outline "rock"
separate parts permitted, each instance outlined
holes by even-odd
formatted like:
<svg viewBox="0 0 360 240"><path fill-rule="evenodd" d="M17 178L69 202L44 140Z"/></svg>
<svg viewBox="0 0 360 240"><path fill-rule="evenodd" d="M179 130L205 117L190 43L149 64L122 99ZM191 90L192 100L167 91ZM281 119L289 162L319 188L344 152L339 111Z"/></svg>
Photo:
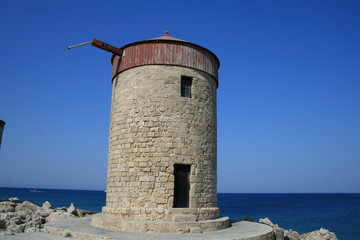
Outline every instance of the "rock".
<svg viewBox="0 0 360 240"><path fill-rule="evenodd" d="M25 224L21 224L19 225L15 225L11 226L11 224L8 228L13 232L18 233L24 232L26 226Z"/></svg>
<svg viewBox="0 0 360 240"><path fill-rule="evenodd" d="M280 232L284 231L284 238L282 239L291 240L338 240L335 234L326 229L321 228L320 230L315 231L308 233L300 235L295 231L291 230L285 230L281 228L276 224L272 223L271 219L265 218L264 218L259 220L260 223L263 223L268 225L272 227L273 228L275 233L279 233L281 239L283 234Z"/></svg>
<svg viewBox="0 0 360 240"><path fill-rule="evenodd" d="M84 217L88 215L91 215L96 213L95 211L91 211L87 210L76 209L77 215L79 217Z"/></svg>
<svg viewBox="0 0 360 240"><path fill-rule="evenodd" d="M29 227L31 228L27 228L24 232L37 232L40 230L38 228L34 227Z"/></svg>
<svg viewBox="0 0 360 240"><path fill-rule="evenodd" d="M29 209L26 209L22 211L8 213L4 213L0 214L0 218L1 220L5 220L6 224L6 230L7 232L18 233L29 231L36 231L44 227L45 219L37 212L33 212Z"/></svg>
<svg viewBox="0 0 360 240"><path fill-rule="evenodd" d="M28 209L32 211L33 212L37 211L39 208L39 206L37 204L27 201L22 202L24 203L18 204L15 208L16 213L18 211L22 211L26 209Z"/></svg>
<svg viewBox="0 0 360 240"><path fill-rule="evenodd" d="M276 228L278 229L275 229L275 239L278 240L284 240L284 229L280 228Z"/></svg>
<svg viewBox="0 0 360 240"><path fill-rule="evenodd" d="M17 216L18 215L14 212L10 212L6 213L0 213L0 220L4 220L6 221L10 220L13 216Z"/></svg>
<svg viewBox="0 0 360 240"><path fill-rule="evenodd" d="M17 204L13 202L9 201L3 201L1 202L0 203L0 207L3 206L10 206L15 207Z"/></svg>
<svg viewBox="0 0 360 240"><path fill-rule="evenodd" d="M261 218L260 220L259 218L259 223L262 223L270 226L273 227L275 226L269 218Z"/></svg>
<svg viewBox="0 0 360 240"><path fill-rule="evenodd" d="M3 201L1 202L0 203L0 213L14 212L15 210L15 208L17 204L13 202L9 201Z"/></svg>
<svg viewBox="0 0 360 240"><path fill-rule="evenodd" d="M77 214L76 209L73 204L72 202L71 204L67 210L67 214L68 213L72 214L76 216Z"/></svg>
<svg viewBox="0 0 360 240"><path fill-rule="evenodd" d="M291 230L285 230L284 233L285 239L294 240L301 240L300 235L299 236L298 232L294 231L290 229Z"/></svg>
<svg viewBox="0 0 360 240"><path fill-rule="evenodd" d="M0 199L0 220L4 220L6 229L5 231L0 231L0 235L13 235L14 233L29 232L33 232L40 231L44 226L45 222L49 222L62 219L74 218L78 215L79 216L85 216L96 213L92 211L76 209L72 203L69 208L64 207L55 209L53 209L51 205L47 200L41 207L34 203L25 200L22 204L17 198L11 198L11 199L2 201Z"/></svg>
<svg viewBox="0 0 360 240"><path fill-rule="evenodd" d="M9 197L8 201L15 202L15 203L19 203L20 202L19 199L20 198L14 197L10 198Z"/></svg>
<svg viewBox="0 0 360 240"><path fill-rule="evenodd" d="M45 224L45 218L44 218L39 215L33 215L31 221L27 222L31 224L27 224L27 229L28 229L32 228L39 229L43 228L44 222Z"/></svg>
<svg viewBox="0 0 360 240"><path fill-rule="evenodd" d="M15 212L15 208L13 206L7 205L1 206L0 204L0 213Z"/></svg>
<svg viewBox="0 0 360 240"><path fill-rule="evenodd" d="M335 234L326 229L321 228L320 230L319 230L304 234L301 235L301 240L337 240L337 238Z"/></svg>
<svg viewBox="0 0 360 240"><path fill-rule="evenodd" d="M58 212L63 212L63 213L67 212L67 208L65 207L59 207L61 208L56 208L55 211Z"/></svg>
<svg viewBox="0 0 360 240"><path fill-rule="evenodd" d="M44 218L48 217L51 213L55 212L55 210L53 209L46 209L40 208L40 209L36 211Z"/></svg>
<svg viewBox="0 0 360 240"><path fill-rule="evenodd" d="M46 218L46 222L50 222L63 219L75 218L77 217L69 213L53 212L55 213L52 213Z"/></svg>
<svg viewBox="0 0 360 240"><path fill-rule="evenodd" d="M43 209L52 209L52 208L51 204L47 201L43 203L42 208Z"/></svg>
<svg viewBox="0 0 360 240"><path fill-rule="evenodd" d="M259 219L259 222L267 225L273 228L273 229L276 234L276 231L280 230L280 231L284 232L285 230L279 227L278 224L274 224L269 218L261 218L263 219Z"/></svg>
<svg viewBox="0 0 360 240"><path fill-rule="evenodd" d="M18 217L22 219L23 220L27 220L31 219L31 217L33 213L31 210L27 209L24 209L26 210L16 212L15 218L16 217Z"/></svg>

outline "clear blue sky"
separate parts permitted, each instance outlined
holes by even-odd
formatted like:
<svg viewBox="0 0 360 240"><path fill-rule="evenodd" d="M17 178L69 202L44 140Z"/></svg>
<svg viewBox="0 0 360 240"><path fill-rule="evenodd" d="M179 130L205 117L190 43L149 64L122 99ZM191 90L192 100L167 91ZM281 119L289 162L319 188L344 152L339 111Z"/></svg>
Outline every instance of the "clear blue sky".
<svg viewBox="0 0 360 240"><path fill-rule="evenodd" d="M208 48L218 56L221 62L218 95L218 192L360 192L360 1L333 1L329 0L283 1L258 0L236 1L92 1L53 0L35 1L0 0L0 118L6 121L0 156L0 187L15 187L82 189L105 189L106 177L111 88L111 54L90 46L85 46L68 51L65 47L96 38L119 47L132 42L162 36L168 29L171 36L189 41Z"/></svg>

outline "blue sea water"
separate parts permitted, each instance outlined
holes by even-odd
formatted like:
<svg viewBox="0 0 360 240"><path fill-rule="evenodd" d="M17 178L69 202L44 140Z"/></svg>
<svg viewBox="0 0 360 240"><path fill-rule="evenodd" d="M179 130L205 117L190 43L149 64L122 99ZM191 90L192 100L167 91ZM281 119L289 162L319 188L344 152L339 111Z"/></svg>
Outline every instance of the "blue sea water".
<svg viewBox="0 0 360 240"><path fill-rule="evenodd" d="M219 193L218 198L221 215L230 217L230 219L235 221L239 220L244 216L248 216L257 221L260 218L268 217L275 223L286 229L291 229L303 233L325 228L336 233L339 240L360 240L360 194L251 194L229 193ZM47 200L55 207L69 206L73 202L76 208L91 210L101 212L101 207L105 205L105 192L101 191L69 190L37 189L40 192L30 192L30 189L14 188L0 188L0 199L7 199L10 197L18 197L21 201L30 200L40 205Z"/></svg>

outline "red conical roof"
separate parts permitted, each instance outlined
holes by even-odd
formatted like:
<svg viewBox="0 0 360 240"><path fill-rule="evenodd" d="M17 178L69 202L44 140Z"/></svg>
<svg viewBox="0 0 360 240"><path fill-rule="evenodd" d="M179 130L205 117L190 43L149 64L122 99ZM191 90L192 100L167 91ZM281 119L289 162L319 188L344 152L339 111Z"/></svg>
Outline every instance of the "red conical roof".
<svg viewBox="0 0 360 240"><path fill-rule="evenodd" d="M193 43L169 36L169 33L166 31L164 36L131 43L120 48L123 52L123 56L113 55L112 61L113 67L113 77L114 77L121 72L131 68L147 65L167 65L187 67L199 70L209 74L213 76L218 85L218 70L220 63L216 55L209 50L203 47Z"/></svg>
<svg viewBox="0 0 360 240"><path fill-rule="evenodd" d="M166 40L179 41L186 42L186 41L176 38L169 36L169 32L167 31L166 31L164 36L159 37L150 39L148 40Z"/></svg>

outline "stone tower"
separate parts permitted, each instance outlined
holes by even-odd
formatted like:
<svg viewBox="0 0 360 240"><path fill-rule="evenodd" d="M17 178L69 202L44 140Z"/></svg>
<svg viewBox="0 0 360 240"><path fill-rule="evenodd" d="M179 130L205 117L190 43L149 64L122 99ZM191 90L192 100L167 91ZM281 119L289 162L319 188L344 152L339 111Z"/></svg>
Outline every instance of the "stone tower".
<svg viewBox="0 0 360 240"><path fill-rule="evenodd" d="M217 205L217 135L216 112L216 92L218 85L218 77L219 59L210 51L195 44L171 37L167 33L161 37L129 44L122 47L123 52L122 56L113 55L112 103L109 148L106 206L102 210L102 214L95 215L92 219L92 225L113 230L136 232L190 232L188 233L211 231L228 227L230 220L226 217L220 218L220 211Z"/></svg>

